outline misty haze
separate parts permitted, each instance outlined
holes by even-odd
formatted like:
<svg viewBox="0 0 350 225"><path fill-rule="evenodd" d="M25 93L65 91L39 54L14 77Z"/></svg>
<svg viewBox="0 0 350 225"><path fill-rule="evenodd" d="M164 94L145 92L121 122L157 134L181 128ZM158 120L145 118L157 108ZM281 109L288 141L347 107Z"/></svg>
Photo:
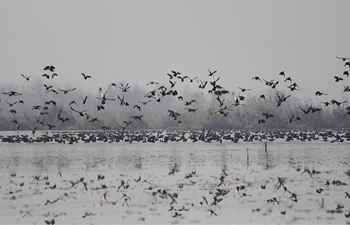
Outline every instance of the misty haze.
<svg viewBox="0 0 350 225"><path fill-rule="evenodd" d="M0 25L2 29L0 40L0 199L0 224L279 224L350 224L349 190L350 96L350 32L345 25L350 19L350 1L157 1L37 1L0 1Z"/></svg>

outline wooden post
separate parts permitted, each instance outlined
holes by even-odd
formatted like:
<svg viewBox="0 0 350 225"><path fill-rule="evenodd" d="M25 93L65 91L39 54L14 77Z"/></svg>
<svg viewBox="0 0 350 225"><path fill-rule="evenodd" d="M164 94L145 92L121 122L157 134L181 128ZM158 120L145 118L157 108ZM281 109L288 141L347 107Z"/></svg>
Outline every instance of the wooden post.
<svg viewBox="0 0 350 225"><path fill-rule="evenodd" d="M247 170L249 169L249 151L248 150L249 150L247 146Z"/></svg>
<svg viewBox="0 0 350 225"><path fill-rule="evenodd" d="M265 142L265 147L266 161L266 169L270 168L269 167L268 162L268 157L267 144L267 138Z"/></svg>

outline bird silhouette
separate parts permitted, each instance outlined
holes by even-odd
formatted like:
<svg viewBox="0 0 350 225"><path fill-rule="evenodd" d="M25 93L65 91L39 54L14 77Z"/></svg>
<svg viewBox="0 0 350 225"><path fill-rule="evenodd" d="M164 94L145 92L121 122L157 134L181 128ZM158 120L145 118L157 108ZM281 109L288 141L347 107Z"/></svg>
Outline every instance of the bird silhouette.
<svg viewBox="0 0 350 225"><path fill-rule="evenodd" d="M127 91L130 87L128 82L125 86L121 83L119 88L123 91L121 92L127 92Z"/></svg>
<svg viewBox="0 0 350 225"><path fill-rule="evenodd" d="M256 80L260 80L258 81L262 82L260 78L261 77L256 76L251 79Z"/></svg>
<svg viewBox="0 0 350 225"><path fill-rule="evenodd" d="M54 72L55 68L54 66L50 65L46 66L42 69L44 70L48 70L52 72Z"/></svg>
<svg viewBox="0 0 350 225"><path fill-rule="evenodd" d="M28 82L30 79L33 75L32 75L28 77L24 76L26 75L21 74L22 78L23 76Z"/></svg>
<svg viewBox="0 0 350 225"><path fill-rule="evenodd" d="M212 76L218 71L216 70L212 72L208 69L209 73L209 76Z"/></svg>
<svg viewBox="0 0 350 225"><path fill-rule="evenodd" d="M82 103L82 104L86 104L86 103L88 96L83 97L85 98L81 97L81 98L83 102Z"/></svg>
<svg viewBox="0 0 350 225"><path fill-rule="evenodd" d="M336 56L337 59L342 59L340 60L345 61L349 59L350 59L350 58L342 57L340 57Z"/></svg>
<svg viewBox="0 0 350 225"><path fill-rule="evenodd" d="M88 75L86 75L83 73L81 73L81 74L86 81L89 77L90 78L92 77Z"/></svg>
<svg viewBox="0 0 350 225"><path fill-rule="evenodd" d="M343 78L336 76L334 76L335 80L335 82L338 82L343 80Z"/></svg>
<svg viewBox="0 0 350 225"><path fill-rule="evenodd" d="M65 94L69 93L68 92L76 90L76 86L75 88L67 90L65 90L57 88L58 90L63 92Z"/></svg>
<svg viewBox="0 0 350 225"><path fill-rule="evenodd" d="M51 89L52 88L54 87L51 85L49 86L45 84L43 84L47 91Z"/></svg>

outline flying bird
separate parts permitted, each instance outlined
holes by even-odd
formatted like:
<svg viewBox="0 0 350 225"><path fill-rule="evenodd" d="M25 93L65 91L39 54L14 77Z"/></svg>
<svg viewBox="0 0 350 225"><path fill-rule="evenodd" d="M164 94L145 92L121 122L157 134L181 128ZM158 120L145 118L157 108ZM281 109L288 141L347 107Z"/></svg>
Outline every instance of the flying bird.
<svg viewBox="0 0 350 225"><path fill-rule="evenodd" d="M128 82L125 86L121 83L121 86L119 87L122 91L123 92L127 92L127 91L130 87Z"/></svg>
<svg viewBox="0 0 350 225"><path fill-rule="evenodd" d="M46 66L42 69L44 70L48 70L52 72L54 72L55 68L54 66L50 65Z"/></svg>
<svg viewBox="0 0 350 225"><path fill-rule="evenodd" d="M43 84L46 89L46 90L50 90L50 89L54 87L52 85L48 86L45 84Z"/></svg>
<svg viewBox="0 0 350 225"><path fill-rule="evenodd" d="M252 89L248 89L239 87L237 88L241 89L241 92L250 91Z"/></svg>
<svg viewBox="0 0 350 225"><path fill-rule="evenodd" d="M213 71L213 72L208 69L209 73L209 76L213 76L217 71L218 70Z"/></svg>
<svg viewBox="0 0 350 225"><path fill-rule="evenodd" d="M22 74L21 73L22 78L23 76L28 82L30 79L33 75L32 75L28 77L27 77Z"/></svg>
<svg viewBox="0 0 350 225"><path fill-rule="evenodd" d="M336 76L334 76L335 80L335 82L338 82L343 80L343 78Z"/></svg>
<svg viewBox="0 0 350 225"><path fill-rule="evenodd" d="M81 74L86 81L89 77L90 78L92 77L88 75L86 75L83 73L81 73Z"/></svg>
<svg viewBox="0 0 350 225"><path fill-rule="evenodd" d="M256 76L251 79L256 80L260 80L258 81L262 82L260 78L261 77Z"/></svg>
<svg viewBox="0 0 350 225"><path fill-rule="evenodd" d="M64 90L57 88L58 90L64 92L62 93L66 94L70 91L72 91L76 90L76 86L75 88L68 90Z"/></svg>
<svg viewBox="0 0 350 225"><path fill-rule="evenodd" d="M349 59L350 59L350 58L342 57L340 57L336 56L337 59L341 59L341 60L345 61Z"/></svg>
<svg viewBox="0 0 350 225"><path fill-rule="evenodd" d="M84 99L81 95L81 100L82 98L83 102L82 104L85 104L87 100L88 96L85 96Z"/></svg>
<svg viewBox="0 0 350 225"><path fill-rule="evenodd" d="M50 76L47 74L43 74L42 77L47 77L45 78L50 79Z"/></svg>

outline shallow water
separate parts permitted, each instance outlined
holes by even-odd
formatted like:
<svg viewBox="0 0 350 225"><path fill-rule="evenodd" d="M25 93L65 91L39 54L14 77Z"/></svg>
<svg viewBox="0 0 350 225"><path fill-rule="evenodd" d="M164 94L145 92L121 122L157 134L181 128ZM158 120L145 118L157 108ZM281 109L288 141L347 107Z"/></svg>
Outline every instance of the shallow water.
<svg viewBox="0 0 350 225"><path fill-rule="evenodd" d="M56 224L144 223L149 224L190 223L213 224L245 223L290 224L346 224L345 213L350 211L350 199L345 198L345 192L350 191L347 185L325 185L326 181L338 180L348 184L350 179L344 172L349 170L350 154L350 144L346 142L340 143L332 143L319 140L309 142L276 140L268 143L268 155L264 150L264 142L258 141L253 142L193 143L176 142L172 143L110 143L104 142L94 143L60 144L52 143L14 144L0 143L0 187L1 201L0 212L1 224L44 224L46 220L55 219ZM183 215L174 218L175 211L169 211L171 199L150 196L150 193L159 189L166 189L169 193L178 192L177 204L172 205L175 209L190 208L190 211L177 211ZM230 190L216 206L211 204L216 188ZM298 202L292 202L290 193L284 191L282 187L277 190L278 177L285 178L285 185L290 192L297 194ZM70 181L78 181L82 176L88 184L87 191L81 182L72 187ZM223 185L218 187L223 167L228 174ZM101 197L106 191L108 202L119 201L114 205L103 201L100 206ZM311 176L307 173L302 173L305 168L321 172ZM131 187L117 189L122 179ZM45 204L47 200L53 201L65 194L69 194L53 204ZM245 185L245 190L235 193L235 187ZM175 165L179 170L173 174L168 175ZM267 203L273 196L280 202ZM105 175L104 180L97 180L97 174ZM123 194L129 196L131 200L125 202ZM338 204L343 205L343 209L335 211ZM202 203L204 195L210 204ZM315 191L320 188L325 190L320 194ZM217 215L210 215L209 209L213 210ZM184 176L196 172L188 179ZM86 212L93 214L82 218ZM141 176L140 183L134 180ZM262 207L259 213L253 210ZM106 189L101 188L102 184L107 185ZM266 184L266 190L260 187ZM247 161L247 151L250 157ZM184 184L181 189L178 184ZM51 188L55 183L56 189ZM285 209L286 215L281 214ZM240 198L243 193L247 195ZM33 178L40 175L38 179ZM287 207L293 204L292 208Z"/></svg>

